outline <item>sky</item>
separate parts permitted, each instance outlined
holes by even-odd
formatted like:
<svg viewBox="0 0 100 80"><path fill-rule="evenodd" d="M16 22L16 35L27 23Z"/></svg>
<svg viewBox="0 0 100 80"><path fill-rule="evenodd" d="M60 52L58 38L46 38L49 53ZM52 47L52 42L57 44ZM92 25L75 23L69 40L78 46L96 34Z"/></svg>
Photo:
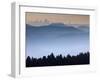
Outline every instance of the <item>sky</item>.
<svg viewBox="0 0 100 80"><path fill-rule="evenodd" d="M34 25L38 25L40 23L46 24L51 23L58 23L71 24L75 24L88 25L89 23L89 15L83 15L69 14L61 14L47 13L40 13L26 12L26 24Z"/></svg>

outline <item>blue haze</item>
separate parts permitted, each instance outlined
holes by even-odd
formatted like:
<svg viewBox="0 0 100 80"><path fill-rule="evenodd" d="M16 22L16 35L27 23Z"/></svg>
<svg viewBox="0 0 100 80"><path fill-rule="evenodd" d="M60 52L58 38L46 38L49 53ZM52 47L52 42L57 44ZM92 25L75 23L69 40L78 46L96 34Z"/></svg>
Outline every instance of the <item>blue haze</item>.
<svg viewBox="0 0 100 80"><path fill-rule="evenodd" d="M32 26L28 24L26 24L26 55L29 56L38 58L44 56L46 56L52 53L52 51L55 55L62 54L64 56L66 56L68 54L72 55L76 55L80 53L81 52L85 52L89 51L89 25L88 27L86 26L81 26L77 27L77 28L73 26L69 26L62 23L53 23L45 26L35 27L37 26Z"/></svg>

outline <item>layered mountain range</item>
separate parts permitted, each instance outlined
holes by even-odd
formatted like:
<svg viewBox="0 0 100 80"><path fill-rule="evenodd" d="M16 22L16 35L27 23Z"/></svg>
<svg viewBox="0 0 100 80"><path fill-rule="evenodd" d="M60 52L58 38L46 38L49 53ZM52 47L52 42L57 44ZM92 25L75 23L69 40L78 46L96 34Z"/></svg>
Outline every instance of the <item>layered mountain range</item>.
<svg viewBox="0 0 100 80"><path fill-rule="evenodd" d="M62 23L51 23L51 24L39 26L37 27L38 26L34 26L27 24L26 25L26 50L27 56L41 57L41 56L50 54L52 52L56 54L61 54L65 55L70 54L75 55L79 53L80 52L85 52L89 51L89 26L85 25L66 25Z"/></svg>

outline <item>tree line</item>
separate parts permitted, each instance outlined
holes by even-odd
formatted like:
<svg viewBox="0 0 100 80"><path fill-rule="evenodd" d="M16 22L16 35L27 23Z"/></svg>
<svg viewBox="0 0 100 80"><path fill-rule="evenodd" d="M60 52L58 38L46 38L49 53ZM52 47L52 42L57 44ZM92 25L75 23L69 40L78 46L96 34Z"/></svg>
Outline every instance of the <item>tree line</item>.
<svg viewBox="0 0 100 80"><path fill-rule="evenodd" d="M49 54L51 55L40 57L42 58L36 58L28 56L26 59L26 67L33 67L46 66L52 66L65 65L76 65L85 64L89 64L90 63L89 59L90 61L89 56L89 52L85 52L87 53L79 53L79 54L74 56L73 54L72 57L69 53L67 56L62 56L62 54L55 56L54 53Z"/></svg>

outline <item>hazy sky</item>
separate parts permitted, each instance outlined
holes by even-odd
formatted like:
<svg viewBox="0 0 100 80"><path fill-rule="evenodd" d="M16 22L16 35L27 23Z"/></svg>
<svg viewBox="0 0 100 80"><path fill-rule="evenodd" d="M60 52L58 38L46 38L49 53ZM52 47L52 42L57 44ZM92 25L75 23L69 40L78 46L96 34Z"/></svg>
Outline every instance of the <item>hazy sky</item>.
<svg viewBox="0 0 100 80"><path fill-rule="evenodd" d="M84 25L85 24L89 24L89 15L82 15L68 14L57 14L51 13L53 14L49 13L38 13L30 12L26 12L26 23L28 24L41 23L58 23L71 24L80 24Z"/></svg>

